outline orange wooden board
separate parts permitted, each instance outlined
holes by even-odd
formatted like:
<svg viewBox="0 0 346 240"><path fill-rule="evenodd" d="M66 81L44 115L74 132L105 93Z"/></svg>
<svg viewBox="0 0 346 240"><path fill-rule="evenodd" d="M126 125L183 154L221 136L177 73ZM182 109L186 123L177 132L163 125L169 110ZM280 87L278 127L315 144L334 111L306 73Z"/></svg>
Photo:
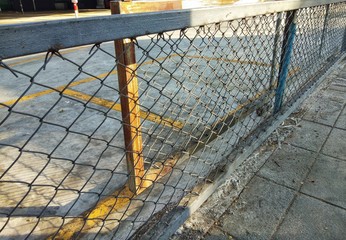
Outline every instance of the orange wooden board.
<svg viewBox="0 0 346 240"><path fill-rule="evenodd" d="M117 5L119 5L119 14L143 13L146 12L155 12L160 11L177 10L182 9L182 1L180 0L178 1L167 1L149 2L151 1L145 2L116 2Z"/></svg>

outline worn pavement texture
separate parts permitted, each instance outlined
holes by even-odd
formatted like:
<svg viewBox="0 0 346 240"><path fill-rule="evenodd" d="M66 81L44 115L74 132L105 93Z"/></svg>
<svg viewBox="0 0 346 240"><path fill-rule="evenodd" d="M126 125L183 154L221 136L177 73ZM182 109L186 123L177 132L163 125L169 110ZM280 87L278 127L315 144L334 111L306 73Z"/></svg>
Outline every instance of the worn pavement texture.
<svg viewBox="0 0 346 240"><path fill-rule="evenodd" d="M0 25L5 24L19 24L31 22L43 22L55 20L70 19L74 19L75 15L73 10L56 10L54 11L48 11L30 12L26 12L23 14L19 12L0 12ZM93 17L100 16L105 16L110 15L110 9L79 9L79 18Z"/></svg>
<svg viewBox="0 0 346 240"><path fill-rule="evenodd" d="M252 165L235 173L240 185L225 195L221 186L199 210L193 214L177 232L172 239L266 239L346 239L346 88L346 60L344 59L337 68L316 90L289 119L291 123L285 123L270 137L278 140L274 146L270 143L271 139L264 143L252 156ZM284 139L280 139L279 135L288 131ZM239 174L242 170L243 175Z"/></svg>

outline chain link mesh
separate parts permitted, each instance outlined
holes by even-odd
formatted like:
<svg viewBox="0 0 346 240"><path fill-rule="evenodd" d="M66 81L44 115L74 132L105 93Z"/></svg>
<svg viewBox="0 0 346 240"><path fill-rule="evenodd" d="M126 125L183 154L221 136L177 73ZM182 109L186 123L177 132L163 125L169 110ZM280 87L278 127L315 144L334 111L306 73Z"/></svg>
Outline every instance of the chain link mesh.
<svg viewBox="0 0 346 240"><path fill-rule="evenodd" d="M341 3L339 4L333 4L311 8L306 8L298 10L297 17L297 30L292 57L291 64L289 68L289 76L287 80L287 87L285 96L287 101L299 95L299 90L311 82L310 81L315 75L322 74L328 69L338 55L342 46L342 43L345 30L345 3Z"/></svg>
<svg viewBox="0 0 346 240"><path fill-rule="evenodd" d="M0 134L0 239L83 238L128 239L144 224L153 219L160 219L162 215L180 204L187 205L198 192L195 186L209 181L232 161L226 157L236 148L238 143L249 136L272 116L285 33L285 14L277 13L235 20L139 37L132 39L137 61L135 65L125 65L119 59L126 55L127 49L121 54L116 55L113 43L98 43L94 45L59 51L50 50L44 55L38 55L20 59L1 61ZM297 29L285 93L285 105L301 94L304 88L315 76L328 67L339 54L345 27L345 3L297 10ZM127 156L133 154L124 143L124 129L127 124L142 140L141 155L144 161L144 175L137 193L133 193L127 184L132 174L129 169ZM123 90L118 87L120 65L130 74L128 86L138 84L137 97L124 96L139 107L140 124L126 123L121 98Z"/></svg>

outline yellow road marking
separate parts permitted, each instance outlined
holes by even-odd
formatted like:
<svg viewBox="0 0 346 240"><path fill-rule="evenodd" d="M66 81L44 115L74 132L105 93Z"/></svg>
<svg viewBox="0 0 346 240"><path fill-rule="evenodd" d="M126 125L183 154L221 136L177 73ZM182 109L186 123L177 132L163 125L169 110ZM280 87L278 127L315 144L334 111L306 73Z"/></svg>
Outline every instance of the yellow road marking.
<svg viewBox="0 0 346 240"><path fill-rule="evenodd" d="M262 96L269 92L269 95L266 97L271 97L275 95L275 93L274 92L270 93L270 89L264 89L256 94L255 96L249 99L243 103L238 105L235 109L231 110L227 115L221 118L218 122L222 122L226 120L228 116L229 116L233 115L245 107L258 99ZM296 72L300 70L300 68L294 68L296 69L292 69L288 74L289 77L296 73ZM275 87L277 84L277 82L275 82L269 87ZM217 124L217 123L212 125L215 127Z"/></svg>
<svg viewBox="0 0 346 240"><path fill-rule="evenodd" d="M68 223L63 226L59 231L56 236L52 236L47 239L73 239L77 233L88 230L95 226L101 221L105 221L107 217L113 212L118 211L122 211L120 210L128 207L131 202L132 198L136 196L133 192L131 192L127 185L124 188L103 199L97 204L95 208L85 213L83 218L76 218L72 220ZM142 180L141 186L137 193L139 194L143 192L155 182L171 172L173 168L176 164L178 160L178 156L177 158L168 160L163 163L156 163L158 168L152 168L148 169Z"/></svg>
<svg viewBox="0 0 346 240"><path fill-rule="evenodd" d="M219 61L229 62L236 63L253 65L269 67L273 66L271 64L262 62L254 61L248 61L232 59L222 58L213 57L197 56L191 55L187 55L184 57L191 58L197 58L195 59L201 58L206 60ZM296 67L298 68L294 68L290 71L288 76L290 76L294 74L300 70L300 68Z"/></svg>
<svg viewBox="0 0 346 240"><path fill-rule="evenodd" d="M115 102L97 97L93 96L77 91L69 89L64 89L63 94L87 101L89 101L97 105L98 105L121 112L121 105L119 104L115 104ZM147 112L141 110L140 112L140 116L142 119L146 119L152 122L173 127L180 129L184 126L184 124L178 121L173 121L175 120L165 117L163 117L154 113Z"/></svg>
<svg viewBox="0 0 346 240"><path fill-rule="evenodd" d="M233 59L221 58L213 57L199 56L191 55L187 55L184 57L190 58L194 58L198 59L199 58L207 60L220 61L236 63L245 64L249 64L253 65L262 66L270 67L271 65L271 64L255 61L249 61Z"/></svg>
<svg viewBox="0 0 346 240"><path fill-rule="evenodd" d="M17 62L12 63L8 64L6 64L10 67L12 67L23 64L45 59L46 55L46 53L43 54L39 56L33 57L26 59L20 60ZM82 47L77 47L72 49L62 50L61 51L62 54L66 54L74 52L83 48L85 48L88 46L80 46Z"/></svg>
<svg viewBox="0 0 346 240"><path fill-rule="evenodd" d="M69 239L73 239L75 235L80 232L88 230L96 226L100 222L106 221L107 216L116 211L121 212L121 210L125 208L131 204L132 198L141 193L148 188L155 182L163 177L172 171L177 162L179 158L178 155L176 158L165 161L165 163L155 163L158 164L162 164L156 168L149 168L143 178L140 189L135 194L129 189L127 185L121 190L116 192L110 196L102 200L97 204L95 208L83 214L84 218L76 218L71 221L63 226L59 231L56 236L49 237L48 239ZM265 91L260 92L262 93L257 94L254 98L239 106L228 114L234 114L239 111L252 101L257 98L264 94Z"/></svg>
<svg viewBox="0 0 346 240"><path fill-rule="evenodd" d="M297 68L294 68L288 72L288 77L290 77L297 73L297 72L301 70L299 67L295 67Z"/></svg>
<svg viewBox="0 0 346 240"><path fill-rule="evenodd" d="M116 211L120 212L124 209L131 204L132 198L136 196L126 185L124 188L118 191L102 200L91 210L83 214L83 219L82 217L73 219L62 227L54 238L55 239L73 239L75 235L82 231L86 231L96 226L100 222L104 222L108 216L112 213ZM156 163L156 165L161 164L156 168L149 168L143 178L140 189L136 193L140 194L154 183L172 171L177 162L179 158L178 156L174 159L167 160L164 164L160 163ZM230 111L228 115L222 118L219 122L225 120L229 115L234 114L242 109L256 99L260 98L268 90L263 90L251 99L244 103L239 105L236 109ZM52 236L47 239L53 239L53 236Z"/></svg>
<svg viewBox="0 0 346 240"><path fill-rule="evenodd" d="M67 87L72 87L80 85L86 83L94 81L98 79L102 79L108 75L108 73L104 73L94 77L90 77L77 81L71 83L71 84L59 86L53 89L49 89L45 90L39 92L24 96L21 98L19 100L17 99L10 100L2 103L9 106L10 106L14 104L18 100L18 104L19 103L24 102L29 100L34 99L41 96L60 91ZM109 75L116 74L117 71L113 70ZM0 104L0 108L2 108L5 106L1 105Z"/></svg>
<svg viewBox="0 0 346 240"><path fill-rule="evenodd" d="M51 89L48 89L46 90L32 94L24 96L21 98L19 100L17 99L10 100L2 103L3 105L0 105L0 109L6 106L3 106L6 105L9 106L10 106L17 102L17 100L18 100L18 103L21 102L27 101L33 99L53 92L57 92ZM59 90L59 88L56 89Z"/></svg>
<svg viewBox="0 0 346 240"><path fill-rule="evenodd" d="M134 195L126 185L123 189L104 199L99 202L96 207L84 215L86 218L77 218L63 226L63 227L55 238L60 239L68 239L72 238L74 234L86 227L90 228L96 225L98 221L102 220L112 212L112 211L121 209L129 204ZM18 102L24 102L51 93L64 90L63 93L70 96L91 102L95 104L107 107L117 111L121 111L121 107L120 104L114 104L114 102L100 98L95 97L70 89L65 89L67 85L56 87L55 90L49 89L22 97ZM148 170L142 181L141 187L137 193L139 194L152 185L156 181L172 171L173 167L176 163L177 160L170 160L163 163L159 169L152 168ZM154 113L141 112L141 118L147 119L156 122L166 124L180 128L182 127L182 123L173 121L172 119L166 118L162 118ZM270 64L263 63L252 61L246 61L203 57L204 59L215 60L219 60L239 63L244 64L252 64L262 66L270 66ZM98 78L90 77L70 84L67 87L71 87L97 80ZM239 111L245 106L250 103L252 99L240 105L234 110L229 113L234 114L235 112ZM11 100L4 103L7 105L13 105L17 100ZM103 74L96 76L101 79L108 75L108 73ZM152 63L154 60L147 61L141 65L146 65ZM257 98L264 94L261 92L253 98ZM201 58L197 56L185 56L192 58ZM156 60L159 61L167 57L157 58ZM116 74L115 70L110 74ZM22 63L13 63L17 65ZM178 56L178 53L173 55Z"/></svg>
<svg viewBox="0 0 346 240"><path fill-rule="evenodd" d="M98 79L102 79L108 75L112 75L117 73L117 71L115 70L109 73L104 73L99 75L95 77L90 77L77 81L71 83L67 85L58 86L53 89L49 89L35 93L28 95L24 96L20 99L19 99L18 103L30 100L44 95L63 90L64 88L77 86L86 83L94 81ZM14 104L18 99L15 99L7 101L2 103L9 106ZM146 65L151 64L155 61L154 60L151 60L147 61L140 65ZM168 58L166 57L162 57L155 60L159 61ZM173 55L169 55L172 57L178 56L178 54L171 54ZM3 108L5 106L0 105L0 108Z"/></svg>
<svg viewBox="0 0 346 240"><path fill-rule="evenodd" d="M71 89L65 89L67 85L63 85L55 88L56 89L49 89L32 94L22 97L18 102L18 103L34 99L38 97L46 95L51 93L60 91L64 90L64 94L78 98L84 100L89 101L95 104L110 108L117 111L121 111L120 104L114 104L114 102L100 98L91 96ZM184 124L178 121L175 121L169 118L159 116L159 115L152 113L141 111L140 116L143 119L147 119L150 121L161 124L175 127L181 129ZM78 85L90 82L95 80L98 78L102 79L108 75L108 73L103 73L105 74L98 75L97 78L91 77L83 79L79 81L74 82L68 85L70 87L78 86ZM18 99L14 99L4 102L3 104L10 106L14 104ZM115 75L116 70L110 73ZM0 108L3 108L4 106L0 104Z"/></svg>
<svg viewBox="0 0 346 240"><path fill-rule="evenodd" d="M125 208L131 204L132 198L136 196L126 185L122 190L117 191L110 196L102 200L97 204L95 208L83 214L84 218L76 218L62 227L54 238L57 239L72 239L74 235L92 228L102 221L102 222L106 220L107 216L116 211L120 211ZM171 172L178 160L178 156L176 159L167 160L167 161L156 169L151 167L146 173L142 181L141 188L137 191L137 195L141 193L149 187L155 182L166 175ZM244 103L237 106L237 108L229 112L227 116L222 118L221 121L225 119L228 115L234 114L242 109L248 104L257 99L258 99L269 90L265 89L257 94L255 96ZM52 237L48 238L52 240Z"/></svg>
<svg viewBox="0 0 346 240"><path fill-rule="evenodd" d="M20 99L19 99L18 103L34 99L38 97L46 95L54 92L61 91L67 87L72 87L97 80L98 79L102 79L108 75L116 74L118 72L115 70L110 73L105 73L101 74L96 77L89 77L72 83L68 85L64 85L57 87L54 89L49 89L28 95L24 96ZM173 120L169 118L161 118L160 116L153 113L141 112L141 118L149 120L156 123L160 123L171 126L181 129L183 127L183 123ZM243 61L231 59L218 58L212 57L203 57L190 55L186 55L185 57L194 58L201 58L209 60L219 60L239 63L244 64L253 64L263 66L270 66L270 64L252 61ZM91 101L96 104L110 108L112 105L112 109L117 111L121 111L120 106L114 106L113 107L113 102L103 99L94 97ZM85 100L89 100L91 96L84 94L80 92L75 91L74 96ZM18 99L14 99L4 102L3 104L10 106L14 104ZM294 74L301 69L296 67L289 72L289 76ZM151 64L155 61L153 60L149 60L140 65L146 65ZM166 57L156 58L155 60L158 61L168 58ZM74 91L70 89L66 90L63 92L68 95L68 91ZM66 51L72 52L78 50L79 49L72 49ZM173 54L169 57L174 57L179 56L178 54ZM0 105L0 109L4 107L3 105Z"/></svg>

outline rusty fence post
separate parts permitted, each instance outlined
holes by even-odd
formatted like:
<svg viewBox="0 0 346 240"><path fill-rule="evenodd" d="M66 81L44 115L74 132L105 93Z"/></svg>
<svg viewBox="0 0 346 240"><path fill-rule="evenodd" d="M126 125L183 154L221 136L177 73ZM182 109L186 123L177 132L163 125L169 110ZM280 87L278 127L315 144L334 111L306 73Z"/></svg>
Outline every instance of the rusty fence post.
<svg viewBox="0 0 346 240"><path fill-rule="evenodd" d="M117 62L118 78L118 82L120 95L121 109L123 124L122 122L123 127L125 146L127 166L129 175L128 185L130 190L135 193L139 190L144 173L144 163L142 151L143 150L142 143L141 128L140 111L138 95L138 82L135 70L137 66L135 55L135 49L133 41L130 39L123 39L121 40L115 40L115 49ZM111 14L121 14L118 2L111 2Z"/></svg>
<svg viewBox="0 0 346 240"><path fill-rule="evenodd" d="M138 193L143 186L142 185L145 172L144 165L142 140L141 131L141 126L138 87L138 82L136 74L136 69L137 67L135 53L135 48L133 40L129 39L123 39L119 40L115 40L115 49L117 62L118 78L123 126L126 156L129 178L128 185L130 190L135 193ZM110 1L111 14L123 14L160 11L179 9L182 8L182 0L168 1L159 1L155 2L149 1L133 2L129 0L127 1Z"/></svg>

